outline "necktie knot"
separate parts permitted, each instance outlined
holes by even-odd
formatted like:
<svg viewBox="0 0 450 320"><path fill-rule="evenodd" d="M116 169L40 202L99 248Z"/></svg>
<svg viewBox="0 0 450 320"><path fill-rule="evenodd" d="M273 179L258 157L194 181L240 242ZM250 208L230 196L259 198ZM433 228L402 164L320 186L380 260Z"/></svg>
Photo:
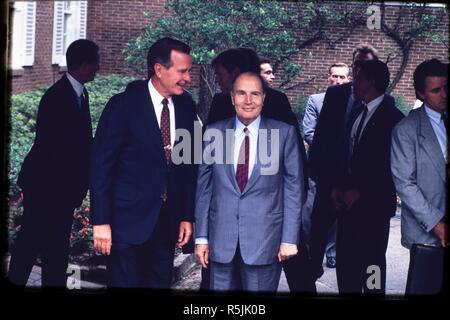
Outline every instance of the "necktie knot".
<svg viewBox="0 0 450 320"><path fill-rule="evenodd" d="M243 130L244 133L247 137L249 134L249 130L246 126Z"/></svg>
<svg viewBox="0 0 450 320"><path fill-rule="evenodd" d="M164 98L161 103L162 103L163 107L168 107L168 103L169 103L167 98Z"/></svg>

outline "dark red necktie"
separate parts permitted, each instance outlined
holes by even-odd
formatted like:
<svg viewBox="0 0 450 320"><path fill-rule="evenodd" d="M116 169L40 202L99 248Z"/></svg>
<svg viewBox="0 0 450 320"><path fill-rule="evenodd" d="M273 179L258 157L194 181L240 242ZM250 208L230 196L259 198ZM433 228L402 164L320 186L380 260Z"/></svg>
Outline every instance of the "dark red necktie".
<svg viewBox="0 0 450 320"><path fill-rule="evenodd" d="M163 108L161 113L160 126L161 133L163 144L164 152L166 160L167 165L171 164L170 163L171 157L171 150L170 127L170 115L168 105L168 101L165 97L161 102L163 106ZM167 191L166 189L162 195L163 202L167 201Z"/></svg>
<svg viewBox="0 0 450 320"><path fill-rule="evenodd" d="M236 172L236 178L239 189L243 191L248 181L249 165L249 132L248 128L244 128L245 137L240 147Z"/></svg>
<svg viewBox="0 0 450 320"><path fill-rule="evenodd" d="M160 127L162 138L165 156L167 164L171 163L170 162L171 156L171 149L170 128L170 115L168 105L168 101L165 97L162 101L163 108L161 114L161 118Z"/></svg>

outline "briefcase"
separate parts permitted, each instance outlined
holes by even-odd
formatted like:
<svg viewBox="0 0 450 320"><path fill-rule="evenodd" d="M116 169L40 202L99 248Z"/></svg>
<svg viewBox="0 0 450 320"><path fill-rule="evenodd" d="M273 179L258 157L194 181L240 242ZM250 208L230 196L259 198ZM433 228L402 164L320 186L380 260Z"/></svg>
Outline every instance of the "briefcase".
<svg viewBox="0 0 450 320"><path fill-rule="evenodd" d="M413 244L413 245L410 251L410 261L406 287L405 296L428 295L434 295L442 293L444 284L444 248L435 246L419 244Z"/></svg>

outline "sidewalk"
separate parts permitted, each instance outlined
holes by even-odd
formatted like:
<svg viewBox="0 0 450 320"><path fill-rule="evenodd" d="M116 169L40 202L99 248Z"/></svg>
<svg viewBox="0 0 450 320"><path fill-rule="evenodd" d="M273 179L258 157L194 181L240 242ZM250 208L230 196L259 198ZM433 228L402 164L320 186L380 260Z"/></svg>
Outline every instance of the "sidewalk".
<svg viewBox="0 0 450 320"><path fill-rule="evenodd" d="M386 295L389 296L396 297L403 296L405 291L409 261L409 250L401 246L400 239L401 239L400 224L400 217L398 214L390 220L390 230L388 246L386 254L387 269L386 284ZM316 285L318 293L328 295L338 294L336 275L335 269L331 269L324 266L324 274L317 280ZM289 290L284 273L283 272L278 289L279 292L289 292Z"/></svg>
<svg viewBox="0 0 450 320"><path fill-rule="evenodd" d="M390 228L390 233L387 252L386 254L387 266L386 293L388 298L401 298L404 294L409 264L409 251L401 246L400 240L401 236L400 227L400 217L398 212L397 215L391 219ZM317 280L316 284L317 290L319 295L333 296L338 294L336 275L335 269L326 268L324 260L324 273L322 277ZM182 291L198 291L201 279L201 270L198 265L190 274L174 284L173 288ZM283 271L278 288L278 292L283 293L289 292L289 290L285 276Z"/></svg>
<svg viewBox="0 0 450 320"><path fill-rule="evenodd" d="M92 267L84 266L86 265L81 266L69 263L68 274L72 275L68 277L67 286L70 289L79 289L96 290L101 291L106 289L106 265L97 265ZM196 264L195 258L193 254L184 254L180 253L175 257L174 262L173 278L172 283L176 283L192 271ZM41 288L41 267L38 265L34 265L26 286L30 288ZM7 270L9 267L9 262L10 258L9 255L6 259Z"/></svg>
<svg viewBox="0 0 450 320"><path fill-rule="evenodd" d="M386 292L388 296L394 298L403 296L405 288L409 263L409 251L401 246L400 241L400 216L397 215L391 219L389 242L386 255L387 263L387 269ZM173 289L184 291L195 291L199 290L201 278L200 266L196 262L193 254L179 254L174 261ZM100 292L106 288L106 266L100 265L93 268L89 269L83 265L80 270L80 281L78 282L74 276L69 277L68 282L68 286L77 287L78 284L81 289L96 290ZM324 273L322 277L317 280L316 284L319 295L333 295L338 293L335 269L330 269L324 266ZM28 282L26 286L33 287L41 287L41 268L36 265L33 269ZM281 278L277 292L290 292L283 272ZM80 268L75 265L68 265L73 271Z"/></svg>

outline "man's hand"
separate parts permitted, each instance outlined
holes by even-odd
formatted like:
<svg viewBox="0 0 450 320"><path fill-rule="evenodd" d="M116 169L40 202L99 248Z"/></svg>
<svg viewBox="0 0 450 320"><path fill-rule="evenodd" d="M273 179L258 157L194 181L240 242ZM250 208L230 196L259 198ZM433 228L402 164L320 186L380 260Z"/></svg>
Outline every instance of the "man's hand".
<svg viewBox="0 0 450 320"><path fill-rule="evenodd" d="M206 269L208 264L209 264L209 245L207 244L197 244L195 247L195 255L202 266L202 267Z"/></svg>
<svg viewBox="0 0 450 320"><path fill-rule="evenodd" d="M350 210L354 204L360 197L360 192L355 189L350 189L343 193L343 201L346 207L346 210Z"/></svg>
<svg viewBox="0 0 450 320"><path fill-rule="evenodd" d="M283 243L280 246L280 248L278 254L278 258L279 262L280 262L284 261L297 254L298 252L297 245L293 244L289 244Z"/></svg>
<svg viewBox="0 0 450 320"><path fill-rule="evenodd" d="M94 250L103 254L104 255L110 255L112 243L111 228L109 224L106 224L102 225L94 225L93 228Z"/></svg>
<svg viewBox="0 0 450 320"><path fill-rule="evenodd" d="M448 224L443 222L439 222L433 229L433 231L435 234L440 240L443 247L449 246L448 231Z"/></svg>
<svg viewBox="0 0 450 320"><path fill-rule="evenodd" d="M178 239L176 245L177 247L181 247L188 243L189 240L191 235L192 235L192 224L191 222L183 221L181 222L180 222Z"/></svg>
<svg viewBox="0 0 450 320"><path fill-rule="evenodd" d="M331 192L331 207L336 210L340 210L344 208L343 198L343 194L342 190L337 188L333 188Z"/></svg>

